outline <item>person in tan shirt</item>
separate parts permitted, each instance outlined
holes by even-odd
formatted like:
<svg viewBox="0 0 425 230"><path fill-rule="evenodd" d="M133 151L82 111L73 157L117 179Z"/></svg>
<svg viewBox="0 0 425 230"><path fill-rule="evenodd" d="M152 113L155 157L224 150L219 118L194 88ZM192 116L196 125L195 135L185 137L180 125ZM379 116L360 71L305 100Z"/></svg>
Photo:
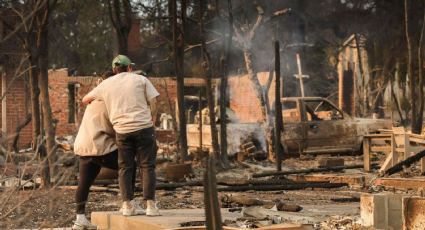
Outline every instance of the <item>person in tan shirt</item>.
<svg viewBox="0 0 425 230"><path fill-rule="evenodd" d="M94 100L100 100L105 103L109 118L116 133L116 140L118 148L119 182L120 189L123 201L123 215L127 216L138 215L134 206L134 190L131 183L133 179L132 171L136 167L134 163L135 158L139 162L142 170L143 180L143 199L147 201L147 206L146 215L151 216L156 216L160 215L155 199L156 175L155 171L156 159L156 138L153 124L156 117L156 98L159 94L152 84L146 77L132 73L132 64L129 58L123 55L118 55L112 62L112 67L115 75L105 80L83 98L83 103L89 103Z"/></svg>
<svg viewBox="0 0 425 230"><path fill-rule="evenodd" d="M86 108L74 145L74 151L79 159L79 178L78 185L75 196L76 206L76 220L73 225L72 229L76 230L89 229L96 229L96 225L91 224L85 216L85 208L88 198L89 190L100 171L101 167L118 170L118 152L115 137L115 133L108 117L106 107L103 101L93 100ZM139 212L144 212L142 208L134 204L137 208ZM136 175L136 170L134 168L133 175ZM131 183L135 184L135 178Z"/></svg>

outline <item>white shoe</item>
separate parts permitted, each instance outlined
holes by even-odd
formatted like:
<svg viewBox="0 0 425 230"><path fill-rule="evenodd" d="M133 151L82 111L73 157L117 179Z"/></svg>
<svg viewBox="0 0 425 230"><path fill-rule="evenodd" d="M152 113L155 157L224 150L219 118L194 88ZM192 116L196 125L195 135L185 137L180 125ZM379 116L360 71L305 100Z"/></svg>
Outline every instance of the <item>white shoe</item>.
<svg viewBox="0 0 425 230"><path fill-rule="evenodd" d="M129 203L128 201L124 202L123 203L122 207L120 210L124 216L145 215L143 214L146 214L145 210L141 207L137 201L133 199Z"/></svg>
<svg viewBox="0 0 425 230"><path fill-rule="evenodd" d="M75 220L73 227L72 225L72 230L96 230L97 228L97 226L93 224L84 217L82 218L77 218L76 222Z"/></svg>
<svg viewBox="0 0 425 230"><path fill-rule="evenodd" d="M153 200L147 200L147 204L146 215L149 216L159 216L161 215L155 201Z"/></svg>

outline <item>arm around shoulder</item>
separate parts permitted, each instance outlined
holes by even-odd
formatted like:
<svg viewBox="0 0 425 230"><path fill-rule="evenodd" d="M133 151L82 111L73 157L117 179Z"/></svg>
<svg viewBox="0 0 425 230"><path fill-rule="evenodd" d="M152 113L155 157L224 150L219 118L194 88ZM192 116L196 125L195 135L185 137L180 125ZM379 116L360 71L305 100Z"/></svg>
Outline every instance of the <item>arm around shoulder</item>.
<svg viewBox="0 0 425 230"><path fill-rule="evenodd" d="M91 103L95 98L95 97L89 94L88 94L84 96L82 100L83 103L86 104L86 105Z"/></svg>
<svg viewBox="0 0 425 230"><path fill-rule="evenodd" d="M98 99L99 99L99 86L101 85L99 85L83 97L82 101L85 105L90 104L93 100Z"/></svg>

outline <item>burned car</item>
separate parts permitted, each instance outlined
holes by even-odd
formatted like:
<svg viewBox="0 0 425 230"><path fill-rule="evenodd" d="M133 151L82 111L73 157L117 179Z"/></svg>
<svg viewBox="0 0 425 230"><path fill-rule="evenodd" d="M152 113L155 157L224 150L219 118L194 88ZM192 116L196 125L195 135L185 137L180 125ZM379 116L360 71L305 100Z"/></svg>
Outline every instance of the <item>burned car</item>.
<svg viewBox="0 0 425 230"><path fill-rule="evenodd" d="M356 118L352 117L339 109L327 99L319 97L290 97L288 98L282 98L282 111L284 126L284 130L281 136L281 141L289 154L353 153L355 153L361 150L364 135L379 132L380 129L390 129L392 125L390 120L376 119ZM266 152L266 125L263 123L249 123L233 122L227 124L228 153L233 154L239 152L242 144L248 139L254 139L258 144L257 148ZM201 139L199 126L194 118L195 122L191 124L187 124L188 146L191 150L199 147L201 142L203 147L211 149L211 133L209 122L203 122L202 135Z"/></svg>
<svg viewBox="0 0 425 230"><path fill-rule="evenodd" d="M281 141L287 149L288 153L310 154L331 153L354 153L360 151L364 135L372 133L377 133L381 129L387 129L391 128L392 124L390 120L378 119L356 118L352 117L339 109L327 99L316 97L292 97L290 98L282 98L282 112L284 124L284 130L281 137Z"/></svg>

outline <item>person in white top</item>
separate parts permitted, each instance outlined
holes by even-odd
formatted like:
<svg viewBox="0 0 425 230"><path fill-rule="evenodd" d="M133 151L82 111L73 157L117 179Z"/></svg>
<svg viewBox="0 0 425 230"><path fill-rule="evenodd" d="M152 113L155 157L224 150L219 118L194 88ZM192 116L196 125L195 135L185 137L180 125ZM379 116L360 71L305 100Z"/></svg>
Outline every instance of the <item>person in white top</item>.
<svg viewBox="0 0 425 230"><path fill-rule="evenodd" d="M74 230L93 229L97 229L97 226L90 223L85 216L85 209L88 198L90 188L101 169L103 167L115 170L118 170L118 153L117 146L115 142L115 133L108 117L106 107L103 101L93 100L86 108L84 114L74 145L74 153L78 156L79 162L79 175L78 186L75 194L76 210L76 219L72 228ZM145 211L136 204L138 213L142 213ZM135 184L135 177L131 183ZM136 174L135 168L132 174Z"/></svg>
<svg viewBox="0 0 425 230"><path fill-rule="evenodd" d="M123 205L122 209L125 216L137 215L137 210L134 206L134 189L132 184L133 176L132 172L135 167L134 160L138 162L142 170L143 178L143 199L147 201L147 206L146 215L151 216L155 216L160 215L155 199L156 177L155 171L156 157L156 140L154 128L154 119L156 119L156 98L159 94L152 84L146 77L132 73L132 63L129 58L123 55L119 55L112 61L113 72L117 74L105 80L83 98L83 103L87 104L95 100L100 100L105 103L109 119L116 133L116 141L118 148L119 182L120 189L123 201Z"/></svg>

